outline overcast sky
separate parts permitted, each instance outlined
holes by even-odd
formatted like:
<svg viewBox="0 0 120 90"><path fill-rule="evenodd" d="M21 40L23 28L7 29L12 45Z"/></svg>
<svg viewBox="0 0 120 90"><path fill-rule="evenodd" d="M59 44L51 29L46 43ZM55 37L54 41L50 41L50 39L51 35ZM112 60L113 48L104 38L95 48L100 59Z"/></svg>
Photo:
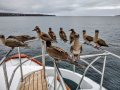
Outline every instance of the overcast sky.
<svg viewBox="0 0 120 90"><path fill-rule="evenodd" d="M107 16L120 15L120 0L0 0L0 12L12 12L29 13L35 13L50 14L54 14L58 16L95 16L97 15L102 16L100 15Z"/></svg>

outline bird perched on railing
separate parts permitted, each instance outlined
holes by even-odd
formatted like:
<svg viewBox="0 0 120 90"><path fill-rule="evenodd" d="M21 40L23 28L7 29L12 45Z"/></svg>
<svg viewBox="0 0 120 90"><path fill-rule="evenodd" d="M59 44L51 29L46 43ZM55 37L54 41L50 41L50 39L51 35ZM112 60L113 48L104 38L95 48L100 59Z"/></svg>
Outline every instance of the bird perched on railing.
<svg viewBox="0 0 120 90"><path fill-rule="evenodd" d="M31 31L36 31L39 39L41 39L45 41L53 41L49 35L43 32L42 33L40 29L37 25L34 30Z"/></svg>
<svg viewBox="0 0 120 90"><path fill-rule="evenodd" d="M69 38L70 40L70 44L73 42L74 38L74 37L76 33L74 30L75 29L71 29L68 31L71 31Z"/></svg>
<svg viewBox="0 0 120 90"><path fill-rule="evenodd" d="M23 35L15 36L12 35L8 36L7 40L9 38L13 38L18 40L24 43L25 42L31 40L36 39L36 37L34 37L27 35Z"/></svg>
<svg viewBox="0 0 120 90"><path fill-rule="evenodd" d="M79 41L79 34L76 34L74 37L74 41L71 43L73 44L70 49L70 51L73 55L74 62L75 61L76 61L80 59L80 55L82 52L82 46Z"/></svg>
<svg viewBox="0 0 120 90"><path fill-rule="evenodd" d="M28 45L16 39L12 38L5 39L5 36L4 35L0 35L0 38L1 44L5 44L4 45L12 48L19 47L28 47Z"/></svg>
<svg viewBox="0 0 120 90"><path fill-rule="evenodd" d="M51 38L52 38L54 42L57 42L55 33L52 31L52 27L51 29L50 27L48 33Z"/></svg>
<svg viewBox="0 0 120 90"><path fill-rule="evenodd" d="M61 39L65 42L69 41L67 40L67 36L65 32L64 33L63 28L60 28L59 35Z"/></svg>
<svg viewBox="0 0 120 90"><path fill-rule="evenodd" d="M65 50L64 52L64 49L54 46L51 45L53 44L49 41L46 41L46 50L49 55L56 60L73 60Z"/></svg>
<svg viewBox="0 0 120 90"><path fill-rule="evenodd" d="M108 47L108 44L103 40L97 37L99 37L99 30L95 30L94 43L97 45L94 47L98 48L102 46Z"/></svg>
<svg viewBox="0 0 120 90"><path fill-rule="evenodd" d="M83 30L83 38L85 42L83 43L89 43L93 41L93 37L86 34L86 30Z"/></svg>

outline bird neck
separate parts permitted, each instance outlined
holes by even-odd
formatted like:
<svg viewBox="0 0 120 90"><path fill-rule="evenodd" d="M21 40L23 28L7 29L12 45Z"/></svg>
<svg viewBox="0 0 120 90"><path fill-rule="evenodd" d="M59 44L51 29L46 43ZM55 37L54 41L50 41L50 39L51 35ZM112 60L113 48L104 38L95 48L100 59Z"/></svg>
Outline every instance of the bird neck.
<svg viewBox="0 0 120 90"><path fill-rule="evenodd" d="M75 38L74 45L79 45L80 44L79 39L78 37L76 40Z"/></svg>
<svg viewBox="0 0 120 90"><path fill-rule="evenodd" d="M39 39L42 32L40 30L36 32L38 33L37 34L37 35Z"/></svg>
<svg viewBox="0 0 120 90"><path fill-rule="evenodd" d="M95 32L95 37L94 38L96 42L98 39L98 35L100 34L96 33Z"/></svg>
<svg viewBox="0 0 120 90"><path fill-rule="evenodd" d="M83 33L83 38L85 39L87 35L86 33Z"/></svg>
<svg viewBox="0 0 120 90"><path fill-rule="evenodd" d="M5 38L1 38L3 39L0 39L0 43L3 44L5 44Z"/></svg>
<svg viewBox="0 0 120 90"><path fill-rule="evenodd" d="M72 33L75 33L75 31L72 31Z"/></svg>

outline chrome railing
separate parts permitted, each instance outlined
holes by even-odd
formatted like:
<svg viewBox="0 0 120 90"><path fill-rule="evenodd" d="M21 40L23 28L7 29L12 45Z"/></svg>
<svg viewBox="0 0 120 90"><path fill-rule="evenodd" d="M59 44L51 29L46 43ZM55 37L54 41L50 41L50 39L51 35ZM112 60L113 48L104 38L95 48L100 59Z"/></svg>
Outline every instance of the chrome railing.
<svg viewBox="0 0 120 90"><path fill-rule="evenodd" d="M77 88L75 89L78 90L81 88L81 85L87 72L90 67L94 70L101 75L100 88L99 90L102 90L102 86L104 78L104 74L105 70L106 59L108 55L111 55L119 59L120 59L120 56L117 55L108 51L104 50L105 52L101 54L100 54L84 55L80 56L80 60L88 65L84 72L82 77L79 83ZM6 90L9 90L14 77L15 73L20 66L21 68L20 67L21 71L21 81L23 80L23 76L22 65L26 62L30 60L35 58L42 57L42 60L43 66L45 66L45 56L48 56L48 54L45 54L45 43L43 43L42 46L42 55L35 56L31 58L30 58L27 60L23 62L21 62L20 53L19 49L18 47L19 58L20 62L18 66L16 66L16 67L12 73L11 78L10 76L10 81L8 81L8 77L6 68L6 64L5 61L8 56L13 50L14 49L12 49L2 58L0 62L0 67L1 65L3 66L3 70L5 79L6 86ZM64 90L66 90L66 87L61 73L56 63L54 63L55 71L55 77L54 75L55 81L56 79L56 74L58 75L60 79L60 83L63 89ZM92 64L98 60L101 56L104 56L104 60L102 70L102 72L95 68ZM89 57L97 57L90 63L83 59L87 58L91 58ZM73 65L73 69L75 72L75 65ZM54 80L54 86L55 86L56 86L56 82L55 84L56 80L55 82ZM53 87L55 88L53 89L57 90L56 87ZM46 69L45 68L45 67L42 68Z"/></svg>
<svg viewBox="0 0 120 90"><path fill-rule="evenodd" d="M102 90L103 86L102 87L103 82L104 78L103 80L104 76L105 68L106 63L106 59L108 55L111 55L119 59L120 59L120 56L117 55L108 51L104 50L105 52L101 54L85 55L79 57L82 58L80 60L88 65L83 74L81 79L80 80L80 81L76 89L76 90L80 90L80 87L82 89L81 85L87 72L90 67L101 75L100 88L99 90ZM97 69L93 66L91 65L98 60L101 56L105 56L104 57L103 63L102 72ZM83 59L87 58L91 58L89 57L97 57L90 63L89 63L85 60ZM74 68L74 67L73 66L73 68Z"/></svg>

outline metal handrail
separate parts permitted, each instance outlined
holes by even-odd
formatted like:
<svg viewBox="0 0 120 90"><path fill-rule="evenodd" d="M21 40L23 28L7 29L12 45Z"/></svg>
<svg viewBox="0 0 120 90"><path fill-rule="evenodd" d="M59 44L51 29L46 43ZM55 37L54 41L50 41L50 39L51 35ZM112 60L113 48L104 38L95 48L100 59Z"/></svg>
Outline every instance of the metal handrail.
<svg viewBox="0 0 120 90"><path fill-rule="evenodd" d="M93 69L101 75L103 74L92 65L91 66L92 70ZM80 59L80 60L88 65L89 65L89 63L83 59Z"/></svg>
<svg viewBox="0 0 120 90"><path fill-rule="evenodd" d="M11 52L12 52L14 48L11 48L7 54L0 60L0 65L2 65L2 64Z"/></svg>
<svg viewBox="0 0 120 90"><path fill-rule="evenodd" d="M88 66L92 68L100 74L102 75L101 80L100 86L100 90L102 90L102 86L104 73L105 68L106 58L107 55L111 55L118 58L119 60L120 58L120 56L117 55L108 51L104 50L106 52L101 54L85 55L79 57L82 59L80 60L87 64L90 64L88 62L83 59L86 58L98 56L100 57L101 56L105 56L105 59L104 60L102 73L94 67L92 65ZM8 83L6 87L8 87L7 90L9 90L10 87L13 79L14 77L14 75L16 71L20 66L21 65L26 62L30 60L31 59L32 59L44 56L48 56L48 54L43 54L45 55L40 55L30 58L27 60L18 65L14 70L11 77L9 82L5 82ZM5 63L5 60L12 51L14 49L11 49L2 59L0 62L0 65L4 64L3 65L4 70L3 68L4 71L6 67ZM57 71L58 75L61 77L61 80L62 78L63 77L59 74L61 73L58 73L59 71L59 69L57 69ZM4 76L6 76L7 75L7 72L4 72ZM8 81L7 77L5 81ZM63 82L62 81L62 79L61 82L64 83L64 80ZM65 85L61 85L63 86ZM6 75L5 75L5 74L6 74Z"/></svg>
<svg viewBox="0 0 120 90"><path fill-rule="evenodd" d="M93 60L87 67L84 72L82 77L79 83L77 88L75 89L78 90L79 90L79 86L80 87L83 80L90 66L102 56L99 56Z"/></svg>
<svg viewBox="0 0 120 90"><path fill-rule="evenodd" d="M20 47L18 47L19 60L20 65L19 63L20 67L21 79L22 83L23 81L23 70L21 65L22 61L21 60Z"/></svg>
<svg viewBox="0 0 120 90"><path fill-rule="evenodd" d="M104 75L105 69L106 60L107 56L105 56L103 65L102 74L100 86L100 90L102 90L103 79Z"/></svg>

